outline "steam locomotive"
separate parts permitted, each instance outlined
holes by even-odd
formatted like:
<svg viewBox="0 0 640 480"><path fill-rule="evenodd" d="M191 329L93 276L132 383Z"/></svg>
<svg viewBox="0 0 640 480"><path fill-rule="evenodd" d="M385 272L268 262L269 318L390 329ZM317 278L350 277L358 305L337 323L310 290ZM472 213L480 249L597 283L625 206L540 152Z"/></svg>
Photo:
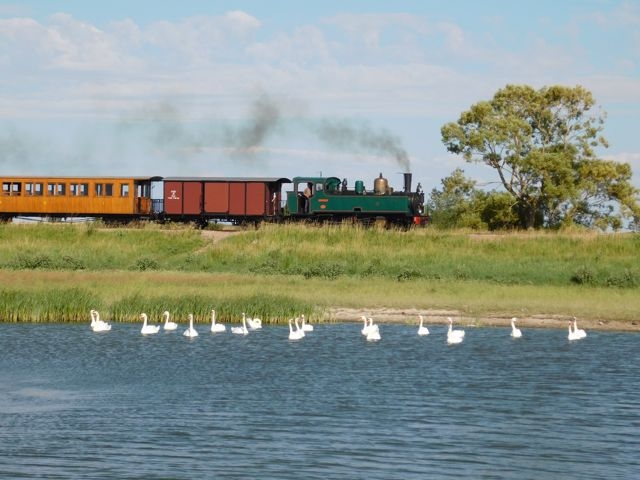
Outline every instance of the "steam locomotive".
<svg viewBox="0 0 640 480"><path fill-rule="evenodd" d="M80 217L91 217L120 222L142 219L169 221L195 222L202 226L212 222L222 221L238 224L267 221L304 221L335 222L349 220L356 222L405 226L425 224L424 207L424 195L420 184L411 192L412 174L405 173L403 191L395 191L381 173L373 182L373 188L368 190L362 180L358 180L350 187L346 179L335 177L254 178L226 177L63 177L10 176L0 177L2 188L0 195L0 220L7 221L18 216L68 219ZM282 193L285 185L291 188Z"/></svg>

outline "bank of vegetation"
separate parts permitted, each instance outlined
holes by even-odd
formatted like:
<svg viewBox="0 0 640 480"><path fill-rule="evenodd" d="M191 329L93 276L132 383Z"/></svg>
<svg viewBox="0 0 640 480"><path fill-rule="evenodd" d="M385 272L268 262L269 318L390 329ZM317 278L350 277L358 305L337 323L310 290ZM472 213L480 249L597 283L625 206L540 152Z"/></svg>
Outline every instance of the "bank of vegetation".
<svg viewBox="0 0 640 480"><path fill-rule="evenodd" d="M188 228L146 224L135 228L105 228L97 222L79 225L47 224L28 225L8 224L0 226L0 321L88 321L89 308L99 308L103 317L115 321L135 321L142 310L157 318L167 308L179 317L193 312L202 323L207 320L211 308L216 308L222 320L236 320L242 312L271 321L282 321L300 312L317 319L334 306L368 309L384 307L430 309L456 309L472 317L491 313L518 314L563 314L627 321L635 320L640 309L640 264L637 260L640 238L637 234L599 234L585 231L516 233L495 235L460 231L450 232L427 229L404 231L369 229L345 226L268 225L214 241L210 233Z"/></svg>

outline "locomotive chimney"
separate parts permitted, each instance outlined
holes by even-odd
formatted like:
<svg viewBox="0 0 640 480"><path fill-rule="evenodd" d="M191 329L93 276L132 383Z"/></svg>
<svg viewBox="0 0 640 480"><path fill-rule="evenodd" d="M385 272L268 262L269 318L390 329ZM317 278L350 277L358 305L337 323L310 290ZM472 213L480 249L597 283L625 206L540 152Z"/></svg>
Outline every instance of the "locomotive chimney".
<svg viewBox="0 0 640 480"><path fill-rule="evenodd" d="M410 173L404 173L404 191L405 193L409 193L411 192L412 174Z"/></svg>

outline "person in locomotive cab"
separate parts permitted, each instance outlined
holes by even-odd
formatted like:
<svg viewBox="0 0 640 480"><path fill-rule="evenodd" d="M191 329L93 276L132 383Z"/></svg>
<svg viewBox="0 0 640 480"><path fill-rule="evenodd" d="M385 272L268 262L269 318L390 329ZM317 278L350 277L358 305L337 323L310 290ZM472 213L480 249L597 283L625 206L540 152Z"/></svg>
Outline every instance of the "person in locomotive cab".
<svg viewBox="0 0 640 480"><path fill-rule="evenodd" d="M305 188L303 193L305 202L304 207L304 212L309 214L310 199L312 196L312 190L313 184L309 181L306 188Z"/></svg>

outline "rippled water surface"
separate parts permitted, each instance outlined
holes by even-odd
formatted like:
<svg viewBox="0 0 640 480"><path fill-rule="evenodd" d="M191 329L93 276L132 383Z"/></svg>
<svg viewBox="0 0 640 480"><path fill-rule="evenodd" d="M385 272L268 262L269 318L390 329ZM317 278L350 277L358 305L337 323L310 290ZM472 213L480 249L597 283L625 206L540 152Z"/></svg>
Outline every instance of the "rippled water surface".
<svg viewBox="0 0 640 480"><path fill-rule="evenodd" d="M585 340L568 343L565 331L522 328L525 337L514 341L506 328L468 329L464 344L446 346L444 326L431 326L431 335L419 338L413 325L381 325L382 341L373 344L361 337L359 324L319 325L300 342L288 341L288 327L266 327L245 337L229 334L211 334L204 325L197 325L201 335L192 341L183 336L184 324L175 332L142 337L139 325L115 324L111 332L94 334L87 325L28 325L0 324L0 471L7 478L181 478L332 479L519 478L585 479L640 478L640 416L639 335L626 333L590 332Z"/></svg>

